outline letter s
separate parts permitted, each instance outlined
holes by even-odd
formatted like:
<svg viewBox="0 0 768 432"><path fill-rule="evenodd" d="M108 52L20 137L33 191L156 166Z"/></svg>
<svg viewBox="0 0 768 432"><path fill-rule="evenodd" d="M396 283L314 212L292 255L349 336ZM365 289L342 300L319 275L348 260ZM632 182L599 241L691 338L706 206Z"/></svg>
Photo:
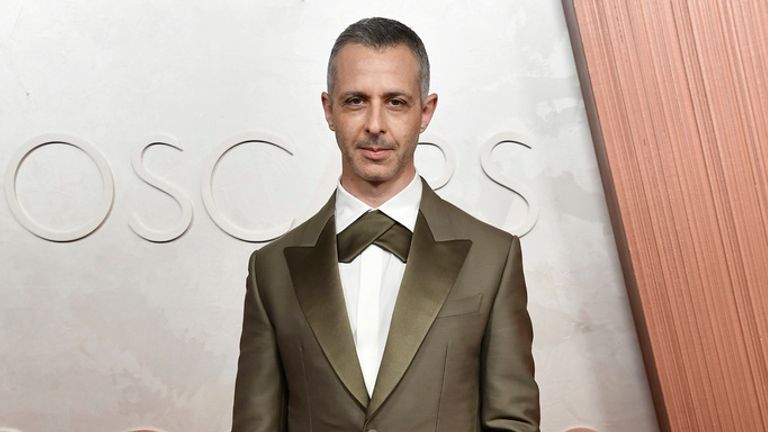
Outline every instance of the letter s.
<svg viewBox="0 0 768 432"><path fill-rule="evenodd" d="M484 143L481 148L481 166L485 174L493 181L508 190L520 196L526 203L528 207L528 212L523 222L510 226L510 216L509 212L505 218L503 226L508 231L521 237L528 233L534 226L538 220L539 208L538 204L532 197L532 192L518 181L507 176L498 166L493 160L492 153L497 146L508 143L522 146L526 148L531 149L529 145L525 144L522 140L509 138L507 134L500 134L493 137Z"/></svg>
<svg viewBox="0 0 768 432"><path fill-rule="evenodd" d="M149 144L141 145L133 155L131 162L134 171L139 178L149 185L173 198L181 208L181 216L179 221L175 226L165 229L151 229L140 219L136 213L132 213L129 225L133 232L143 238L152 242L167 242L177 239L187 231L191 225L193 217L193 207L191 201L182 190L164 179L152 174L144 167L143 160L144 153L151 147L157 145L164 145L183 152L183 149L174 137L168 136L158 136L150 138Z"/></svg>
<svg viewBox="0 0 768 432"><path fill-rule="evenodd" d="M441 153L444 159L444 165L440 177L433 179L428 179L429 184L435 191L445 186L451 179L455 171L455 156L453 150L446 142L446 141L434 135L421 135L417 146L431 146L437 148Z"/></svg>

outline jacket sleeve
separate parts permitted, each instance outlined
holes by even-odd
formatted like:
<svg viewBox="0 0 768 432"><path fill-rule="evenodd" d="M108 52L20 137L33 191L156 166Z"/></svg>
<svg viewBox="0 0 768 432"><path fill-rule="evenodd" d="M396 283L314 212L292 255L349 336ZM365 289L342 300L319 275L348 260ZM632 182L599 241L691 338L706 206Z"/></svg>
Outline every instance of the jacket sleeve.
<svg viewBox="0 0 768 432"><path fill-rule="evenodd" d="M257 252L253 252L249 261L249 270L247 278L239 361L235 386L233 413L232 432L281 432L285 430L286 420L286 385L280 359L274 328L265 308L256 283L255 265Z"/></svg>
<svg viewBox="0 0 768 432"><path fill-rule="evenodd" d="M522 265L522 258L519 237L513 236L498 290L492 306L482 345L481 358L481 418L482 430L488 432L495 431L538 432L540 419L539 390L534 378L534 364L531 350L533 337L532 326L527 310L527 294Z"/></svg>

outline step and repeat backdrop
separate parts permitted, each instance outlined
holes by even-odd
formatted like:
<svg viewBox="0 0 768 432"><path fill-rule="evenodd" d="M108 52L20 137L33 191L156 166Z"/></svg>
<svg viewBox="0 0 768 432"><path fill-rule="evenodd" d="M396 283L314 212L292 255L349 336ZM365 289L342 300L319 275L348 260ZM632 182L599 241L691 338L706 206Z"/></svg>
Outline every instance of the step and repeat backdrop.
<svg viewBox="0 0 768 432"><path fill-rule="evenodd" d="M463 2L241 1L115 1L7 0L0 3L0 173L4 198L0 203L0 432L225 431L229 429L248 255L312 215L331 195L340 172L339 151L324 121L320 102L328 53L337 34L350 23L374 14L399 19L417 31L425 42L432 65L432 90L440 95L436 114L416 153L417 168L440 195L483 220L521 236L535 338L534 351L542 400L542 431L642 432L658 430L623 283L561 5L557 0Z"/></svg>

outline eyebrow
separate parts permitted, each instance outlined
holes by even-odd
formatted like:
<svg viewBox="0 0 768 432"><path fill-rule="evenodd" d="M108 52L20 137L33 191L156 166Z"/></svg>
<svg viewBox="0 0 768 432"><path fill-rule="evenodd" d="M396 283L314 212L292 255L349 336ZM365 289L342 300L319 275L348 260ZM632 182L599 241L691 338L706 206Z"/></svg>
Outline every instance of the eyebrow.
<svg viewBox="0 0 768 432"><path fill-rule="evenodd" d="M410 95L404 92L396 91L394 92L389 92L384 94L385 98L400 97L402 97L409 100L414 99Z"/></svg>
<svg viewBox="0 0 768 432"><path fill-rule="evenodd" d="M384 94L384 98L387 99L395 97L402 97L406 99L412 100L414 98L407 93L400 91L391 91L393 92L388 92ZM346 99L350 97L360 97L368 100L369 96L363 92L355 91L349 91L341 94L340 97L342 99Z"/></svg>
<svg viewBox="0 0 768 432"><path fill-rule="evenodd" d="M365 98L366 96L364 93L355 91L350 91L340 94L340 98L342 99L346 99L350 97L356 96L357 97Z"/></svg>

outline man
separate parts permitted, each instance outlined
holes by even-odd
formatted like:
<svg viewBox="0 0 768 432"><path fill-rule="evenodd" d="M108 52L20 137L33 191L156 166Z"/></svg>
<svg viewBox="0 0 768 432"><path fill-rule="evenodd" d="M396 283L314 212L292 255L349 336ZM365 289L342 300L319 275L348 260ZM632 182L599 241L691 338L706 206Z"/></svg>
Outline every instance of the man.
<svg viewBox="0 0 768 432"><path fill-rule="evenodd" d="M429 64L423 44L413 31L397 21L375 17L352 24L337 38L328 63L328 90L321 98L329 128L334 131L342 156L342 173L335 192L317 214L279 239L251 254L234 405L233 432L289 431L293 432L358 431L398 432L539 431L539 402L531 352L532 330L526 307L526 293L519 238L479 221L438 197L416 172L413 157L420 133L427 128L437 104L437 94L428 94Z"/></svg>

